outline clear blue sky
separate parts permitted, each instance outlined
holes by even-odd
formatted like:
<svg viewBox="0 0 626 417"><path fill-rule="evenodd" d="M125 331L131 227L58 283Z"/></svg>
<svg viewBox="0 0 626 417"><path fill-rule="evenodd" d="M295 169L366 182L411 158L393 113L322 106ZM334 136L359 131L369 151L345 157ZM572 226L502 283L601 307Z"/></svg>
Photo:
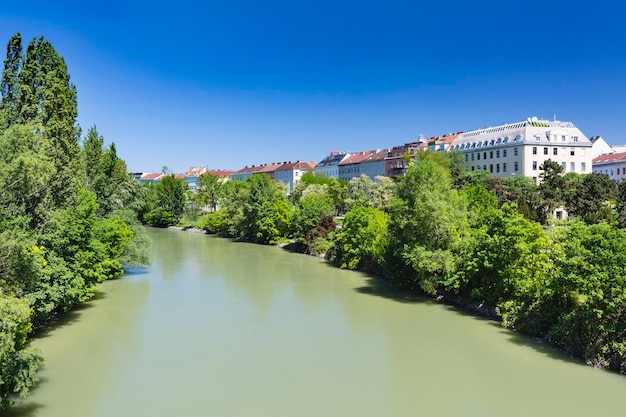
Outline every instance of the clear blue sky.
<svg viewBox="0 0 626 417"><path fill-rule="evenodd" d="M618 1L428 1L248 1L166 2L98 1L53 1L4 2L0 10L0 42L5 46L12 33L21 32L26 44L33 36L44 35L65 58L79 95L79 122L85 131L95 124L107 143L114 141L120 155L134 171L159 171L164 164L178 173L192 166L238 169L246 165L298 159L317 162L333 150L360 150L396 146L417 138L523 120L531 115L574 122L587 136L602 135L611 144L626 144L624 121L626 114L626 8Z"/></svg>

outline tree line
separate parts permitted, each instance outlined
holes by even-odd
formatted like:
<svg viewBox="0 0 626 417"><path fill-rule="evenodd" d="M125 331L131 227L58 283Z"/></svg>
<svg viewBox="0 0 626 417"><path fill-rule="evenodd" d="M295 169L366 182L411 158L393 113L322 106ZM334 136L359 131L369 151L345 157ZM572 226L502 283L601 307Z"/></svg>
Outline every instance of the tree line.
<svg viewBox="0 0 626 417"><path fill-rule="evenodd" d="M286 187L265 175L255 175L242 181L223 181L218 176L202 175L197 193L184 195L184 181L171 177L169 183L150 187L160 192L178 181L179 208L172 212L158 201L168 201L153 191L152 210L144 213L144 220L153 218L150 213L168 212L164 217L183 226L201 227L206 231L262 243L291 243L312 254L323 254L339 267L374 272L409 290L458 302L487 306L500 317L504 326L547 339L563 349L595 366L626 372L626 235L625 229L626 183L617 183L604 174L563 173L560 165L548 159L541 167L541 180L538 185L528 177L497 178L486 172L468 172L460 152L435 153L424 151L411 161L406 175L397 182L383 176L372 180L363 175L347 182L310 173L304 174L288 198ZM571 214L567 220L555 220L550 213L561 206Z"/></svg>
<svg viewBox="0 0 626 417"><path fill-rule="evenodd" d="M138 182L128 176L125 163L117 156L115 145L104 146L104 140L93 126L81 142L81 130L76 121L78 112L76 87L72 82L65 62L49 41L41 37L33 38L24 50L21 36L18 32L9 40L0 87L0 410L7 407L15 395L25 396L37 380L37 371L44 361L41 352L29 345L29 335L45 326L60 314L93 297L100 282L121 276L123 263L142 264L147 263L147 237L136 215L145 201L145 191Z"/></svg>

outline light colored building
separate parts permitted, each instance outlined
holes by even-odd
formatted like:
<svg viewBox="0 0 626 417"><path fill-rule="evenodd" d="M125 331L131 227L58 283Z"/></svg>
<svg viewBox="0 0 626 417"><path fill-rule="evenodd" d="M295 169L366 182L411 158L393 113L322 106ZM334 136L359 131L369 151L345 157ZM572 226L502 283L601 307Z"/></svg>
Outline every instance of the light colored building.
<svg viewBox="0 0 626 417"><path fill-rule="evenodd" d="M288 163L283 164L274 171L274 180L285 184L290 192L294 189L295 185L300 179L304 173L313 171L315 166L315 162L308 163L300 161L294 162L289 161Z"/></svg>
<svg viewBox="0 0 626 417"><path fill-rule="evenodd" d="M207 172L206 167L193 167L188 169L187 174L186 172L184 178L187 183L188 189L193 192L196 192L199 182L199 176Z"/></svg>
<svg viewBox="0 0 626 417"><path fill-rule="evenodd" d="M362 174L361 168L361 162L380 151L378 150L370 150L364 151L350 154L350 155L342 160L338 165L338 171L339 175L338 178L344 180L348 181L353 178L358 177Z"/></svg>
<svg viewBox="0 0 626 417"><path fill-rule="evenodd" d="M618 181L624 181L626 178L626 152L622 152L620 153L616 153L604 155L601 155L593 159L593 172L596 173L606 174L612 179Z"/></svg>
<svg viewBox="0 0 626 417"><path fill-rule="evenodd" d="M452 150L459 149L464 155L469 171L485 170L499 177L509 177L520 175L530 177L539 182L540 168L544 161L550 159L558 163L564 168L564 172L590 173L592 169L592 145L589 139L571 122L540 120L534 117L521 122L506 124L460 133L450 148Z"/></svg>
<svg viewBox="0 0 626 417"><path fill-rule="evenodd" d="M360 169L361 173L366 175L373 180L377 176L386 176L386 158L390 149L385 149L374 153L362 160L360 164Z"/></svg>
<svg viewBox="0 0 626 417"><path fill-rule="evenodd" d="M328 178L334 177L335 178L339 178L339 168L338 164L351 154L344 152L332 152L316 165L314 169L314 173L319 173L323 175Z"/></svg>
<svg viewBox="0 0 626 417"><path fill-rule="evenodd" d="M595 136L590 139L592 146L592 158L595 158L601 155L611 154L617 152L600 136Z"/></svg>

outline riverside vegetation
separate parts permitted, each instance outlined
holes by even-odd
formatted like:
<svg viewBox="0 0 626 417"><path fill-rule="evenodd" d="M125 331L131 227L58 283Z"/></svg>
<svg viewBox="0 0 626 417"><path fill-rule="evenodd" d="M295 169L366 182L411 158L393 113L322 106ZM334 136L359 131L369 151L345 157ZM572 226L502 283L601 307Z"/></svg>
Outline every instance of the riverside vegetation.
<svg viewBox="0 0 626 417"><path fill-rule="evenodd" d="M36 380L36 371L43 362L42 354L28 345L28 335L95 294L97 283L121 275L123 263L145 264L147 240L137 220L153 226L183 225L266 244L291 243L311 253L325 256L340 267L374 272L412 291L489 306L501 316L503 325L545 338L592 365L626 372L626 246L625 183L616 184L603 174L562 174L560 165L550 161L543 164L541 186L526 178L498 179L484 172L467 172L460 153L421 153L398 183L382 176L372 180L363 175L348 182L306 173L287 199L284 186L261 174L240 181L224 182L214 175L201 175L198 193L189 194L185 182L170 175L156 185L142 185L128 176L113 144L106 148L95 127L89 130L80 147L76 93L63 59L44 38L32 39L24 54L19 33L9 41L0 90L0 311L0 408L7 407L13 394L26 395ZM552 221L548 213L562 205L574 216L566 221Z"/></svg>
<svg viewBox="0 0 626 417"><path fill-rule="evenodd" d="M149 197L143 213L144 222L161 225L176 224L266 244L290 242L311 254L323 255L342 268L365 270L381 275L409 290L455 302L484 306L500 318L504 326L546 339L573 355L596 367L614 369L626 374L626 183L617 184L604 174L563 174L561 166L550 160L543 163L540 186L524 176L501 180L485 172L468 172L460 154L421 152L398 183L382 176L372 180L364 175L347 182L306 173L287 199L285 187L264 175L256 175L241 181L222 182L218 176L202 175L197 193L185 195L183 181L171 177L165 182L149 187ZM564 206L572 216L567 220L552 220L550 214L553 208ZM170 198L165 196L167 189L176 191ZM176 200L176 210L169 209Z"/></svg>
<svg viewBox="0 0 626 417"><path fill-rule="evenodd" d="M63 59L49 42L42 37L31 40L24 53L19 32L10 39L0 85L1 96L0 109L0 410L6 408L14 395L25 396L37 380L37 370L44 363L41 352L29 346L29 335L34 331L41 329L58 315L93 297L99 282L122 275L122 263L143 264L147 262L147 236L137 218L137 210L143 205L145 192L138 182L127 175L125 163L116 155L115 144L103 147L103 139L94 128L90 128L80 147L81 130L77 124L77 94Z"/></svg>

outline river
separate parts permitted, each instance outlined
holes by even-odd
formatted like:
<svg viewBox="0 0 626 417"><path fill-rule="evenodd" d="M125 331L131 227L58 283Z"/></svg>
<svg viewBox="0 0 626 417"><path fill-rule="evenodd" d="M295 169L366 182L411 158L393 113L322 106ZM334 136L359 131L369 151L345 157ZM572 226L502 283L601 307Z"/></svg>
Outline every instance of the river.
<svg viewBox="0 0 626 417"><path fill-rule="evenodd" d="M121 279L103 284L96 298L71 314L32 343L42 350L49 366L41 372L41 383L8 414L12 417L86 417L259 416L278 417L333 416L378 417L411 416L623 416L626 411L626 377L598 370L572 360L543 343L506 330L493 321L474 317L435 302L406 296L361 273L336 269L316 258L287 252L278 248L237 242L203 235L167 230L149 229L153 244L153 263L149 268L132 270Z"/></svg>

